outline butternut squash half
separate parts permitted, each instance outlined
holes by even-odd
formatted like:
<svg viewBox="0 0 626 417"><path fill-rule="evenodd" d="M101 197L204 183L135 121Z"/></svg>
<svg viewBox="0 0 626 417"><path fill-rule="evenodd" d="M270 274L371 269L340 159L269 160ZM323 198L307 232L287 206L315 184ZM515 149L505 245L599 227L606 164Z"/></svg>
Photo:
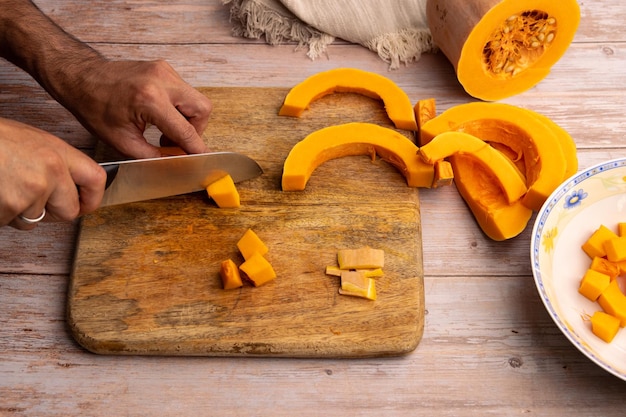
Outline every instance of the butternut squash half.
<svg viewBox="0 0 626 417"><path fill-rule="evenodd" d="M523 205L521 200L509 203L502 192L493 173L487 169L468 154L455 154L449 158L454 171L455 183L460 194L469 207L482 231L490 238L496 241L507 240L519 235L527 226L532 214L532 210Z"/></svg>
<svg viewBox="0 0 626 417"><path fill-rule="evenodd" d="M528 190L521 202L528 208L538 211L547 198L561 182L567 178L568 160L565 155L561 141L551 126L530 112L519 107L502 103L473 102L452 107L424 124L420 130L420 141L423 145L439 134L448 131L464 132L490 143L497 143L511 149L514 154L523 155L526 180ZM572 146L567 151L571 152ZM575 158L575 147L573 157Z"/></svg>
<svg viewBox="0 0 626 417"><path fill-rule="evenodd" d="M398 129L416 131L417 127L413 107L407 94L390 79L375 73L352 68L338 68L318 73L306 79L291 89L287 95L279 111L279 115L283 116L300 117L312 102L326 95L337 92L347 92L358 93L376 99L383 100L388 116Z"/></svg>
<svg viewBox="0 0 626 417"><path fill-rule="evenodd" d="M510 160L500 152L480 139L462 132L446 132L437 136L426 145L420 148L419 153L423 160L429 164L457 154L463 154L474 159L477 165L482 169L490 172L496 184L498 184L508 203L512 203L520 199L527 191L525 179Z"/></svg>
<svg viewBox="0 0 626 417"><path fill-rule="evenodd" d="M284 163L282 179L282 190L287 191L304 190L314 170L323 163L331 159L352 155L370 155L373 159L377 154L384 160L397 168L405 177L408 185L412 187L431 187L434 179L434 168L432 164L425 163L417 154L418 147L408 138L394 130L370 123L349 123L320 129L310 134L292 148Z"/></svg>
<svg viewBox="0 0 626 417"><path fill-rule="evenodd" d="M580 9L576 0L554 0L550 1L532 0L521 2L517 0L473 0L469 1L447 0L428 0L426 8L428 23L435 43L455 67L457 78L468 94L481 100L495 101L520 93L534 86L548 75L552 66L562 57L573 39L580 21Z"/></svg>

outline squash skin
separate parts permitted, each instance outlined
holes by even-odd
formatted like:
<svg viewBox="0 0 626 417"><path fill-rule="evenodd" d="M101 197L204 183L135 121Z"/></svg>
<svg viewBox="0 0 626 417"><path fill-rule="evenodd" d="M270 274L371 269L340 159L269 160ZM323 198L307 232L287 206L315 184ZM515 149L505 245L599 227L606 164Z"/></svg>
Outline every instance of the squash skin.
<svg viewBox="0 0 626 417"><path fill-rule="evenodd" d="M495 101L515 95L532 88L549 74L551 68L564 54L574 37L580 21L580 9L576 0L543 1L539 0L520 2L516 0L475 0L462 2L457 0L428 0L426 8L427 18L434 42L443 52L454 67L459 81L467 93L482 100ZM511 78L507 79L500 79L491 75L483 63L483 50L491 34L511 16L520 14L529 10L540 10L556 18L559 30L547 49L534 63Z"/></svg>
<svg viewBox="0 0 626 417"><path fill-rule="evenodd" d="M452 107L428 122L420 130L420 141L423 145L439 134L448 131L458 131L468 133L487 142L496 142L507 146L524 157L528 191L522 200L523 205L538 212L544 202L559 184L567 178L567 162L559 139L553 130L541 120L530 112L517 106L501 103L473 102Z"/></svg>
<svg viewBox="0 0 626 417"><path fill-rule="evenodd" d="M417 131L417 126L413 106L406 93L390 79L378 74L353 68L338 68L318 73L309 77L292 88L287 95L279 112L280 116L300 117L312 102L326 95L338 92L347 92L358 93L374 99L379 99L383 101L388 115L398 129Z"/></svg>
<svg viewBox="0 0 626 417"><path fill-rule="evenodd" d="M524 206L520 200L509 204L497 185L492 173L485 170L479 165L468 154L456 154L449 158L454 170L455 182L458 191L469 207L482 231L491 239L497 241L503 241L517 236L525 230L532 216L532 210Z"/></svg>
<svg viewBox="0 0 626 417"><path fill-rule="evenodd" d="M423 160L428 163L433 163L456 154L462 154L473 158L482 169L490 172L504 194L507 203L512 203L520 199L527 191L526 184L521 174L509 159L501 153L482 140L466 133L452 131L440 134L426 145L420 148L419 153Z"/></svg>
<svg viewBox="0 0 626 417"><path fill-rule="evenodd" d="M317 167L328 160L351 155L378 155L384 160L394 166L405 176L408 186L413 187L431 187L434 179L434 166L423 162L417 154L418 147L408 138L394 130L373 124L355 122L323 128L310 134L294 146L288 155L284 163L282 181L282 191L297 191L304 190L311 175Z"/></svg>

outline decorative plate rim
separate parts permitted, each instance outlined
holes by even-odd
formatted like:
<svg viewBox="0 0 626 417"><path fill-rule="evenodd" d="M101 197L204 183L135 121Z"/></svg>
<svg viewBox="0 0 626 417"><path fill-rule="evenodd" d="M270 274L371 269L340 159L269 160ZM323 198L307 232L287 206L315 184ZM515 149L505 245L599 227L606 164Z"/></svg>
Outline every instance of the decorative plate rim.
<svg viewBox="0 0 626 417"><path fill-rule="evenodd" d="M530 254L532 270L535 283L541 299L550 316L560 330L574 346L596 364L610 373L626 381L626 373L619 370L603 359L576 335L570 329L559 315L550 296L546 290L542 276L539 257L541 245L541 240L546 223L555 208L560 207L558 203L578 185L588 179L600 173L622 168L626 168L626 158L619 158L599 163L575 174L561 184L548 198L538 213L532 230ZM626 182L622 191L622 193L626 193Z"/></svg>

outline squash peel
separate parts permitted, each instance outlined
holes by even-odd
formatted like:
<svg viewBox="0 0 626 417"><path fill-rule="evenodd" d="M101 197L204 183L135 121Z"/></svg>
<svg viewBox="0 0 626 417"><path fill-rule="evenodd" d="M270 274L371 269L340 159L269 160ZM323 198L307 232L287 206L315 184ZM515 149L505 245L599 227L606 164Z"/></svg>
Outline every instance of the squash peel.
<svg viewBox="0 0 626 417"><path fill-rule="evenodd" d="M417 131L417 126L413 107L409 98L404 91L388 78L375 73L352 68L337 68L331 70L318 73L309 77L291 89L287 95L279 111L279 115L283 116L300 117L312 102L326 95L337 92L347 92L358 93L376 99L383 100L388 116L398 129Z"/></svg>
<svg viewBox="0 0 626 417"><path fill-rule="evenodd" d="M408 186L415 187L431 187L434 179L434 170L433 165L423 162L417 154L418 148L410 139L394 130L373 124L356 122L327 127L311 133L292 148L284 163L282 179L282 191L291 191L304 190L314 170L320 165L328 160L351 155L378 155L384 160L394 166L405 176Z"/></svg>
<svg viewBox="0 0 626 417"><path fill-rule="evenodd" d="M482 100L496 101L525 91L537 84L548 75L552 66L563 56L573 39L580 21L580 8L576 0L543 1L537 0L522 2L514 0L475 0L464 2L456 0L428 0L426 8L428 23L435 43L443 52L454 67L459 81L467 93Z"/></svg>

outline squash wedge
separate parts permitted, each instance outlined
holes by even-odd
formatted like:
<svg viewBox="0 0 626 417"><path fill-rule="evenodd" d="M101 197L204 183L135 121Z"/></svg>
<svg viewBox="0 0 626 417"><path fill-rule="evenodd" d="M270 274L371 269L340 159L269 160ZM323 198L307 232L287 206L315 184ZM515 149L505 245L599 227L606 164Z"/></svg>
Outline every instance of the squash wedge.
<svg viewBox="0 0 626 417"><path fill-rule="evenodd" d="M291 89L287 95L279 111L279 115L283 116L300 117L312 102L326 95L337 92L348 92L357 93L383 101L388 115L398 129L417 131L417 126L413 107L409 98L404 91L388 78L375 73L352 68L337 68L327 71L318 73L306 79Z"/></svg>
<svg viewBox="0 0 626 417"><path fill-rule="evenodd" d="M505 145L516 153L523 155L528 191L521 201L526 207L538 211L548 197L566 177L568 171L566 158L560 141L552 128L526 109L502 103L473 102L452 107L423 125L420 131L420 142L422 146L436 136L447 131L456 131L468 133L485 141Z"/></svg>
<svg viewBox="0 0 626 417"><path fill-rule="evenodd" d="M460 194L469 207L482 231L492 240L499 241L510 239L517 236L525 230L532 215L532 210L524 206L520 200L512 203L508 203L496 182L492 173L486 170L469 155L465 154L456 154L449 158L454 171L455 183Z"/></svg>
<svg viewBox="0 0 626 417"><path fill-rule="evenodd" d="M287 191L304 190L311 175L317 167L328 160L351 155L370 155L374 158L377 154L384 160L394 166L405 176L408 186L415 187L431 187L434 179L434 166L423 162L417 154L418 147L408 138L394 130L373 124L355 122L323 128L310 134L293 147L284 162L282 180L282 190Z"/></svg>
<svg viewBox="0 0 626 417"><path fill-rule="evenodd" d="M473 0L469 1L447 0L427 0L426 11L428 22L434 42L443 52L455 68L458 80L468 94L483 100L496 101L525 91L537 84L549 74L551 68L564 54L574 37L580 21L580 9L576 0L527 0L523 2L516 0Z"/></svg>
<svg viewBox="0 0 626 417"><path fill-rule="evenodd" d="M420 148L419 153L424 161L431 164L455 154L461 154L471 156L483 169L491 172L496 182L500 187L508 203L512 203L520 199L527 191L526 184L521 174L510 160L500 152L482 140L466 133L454 132L445 132L437 136L426 145Z"/></svg>

